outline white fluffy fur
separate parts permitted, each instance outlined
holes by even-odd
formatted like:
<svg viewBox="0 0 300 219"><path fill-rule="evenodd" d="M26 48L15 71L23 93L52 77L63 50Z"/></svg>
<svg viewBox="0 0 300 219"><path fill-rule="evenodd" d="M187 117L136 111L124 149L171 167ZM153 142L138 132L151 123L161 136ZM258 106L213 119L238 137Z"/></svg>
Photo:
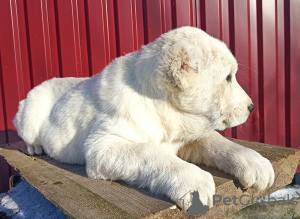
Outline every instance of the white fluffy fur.
<svg viewBox="0 0 300 219"><path fill-rule="evenodd" d="M191 27L183 27L164 34L155 41L145 46L140 50L116 59L100 73L90 78L55 78L45 82L30 91L26 99L20 102L19 110L14 120L18 133L28 145L29 154L41 154L43 149L48 155L61 162L76 164L85 164L88 177L111 180L123 180L129 183L149 188L153 192L165 194L180 206L182 204L178 199L190 190L198 190L203 204L210 204L215 187L212 175L195 165L202 163L222 170L237 177L244 186L263 190L272 185L274 180L274 173L271 163L255 151L229 141L215 131L238 125L246 121L250 113L247 107L251 104L251 100L236 81L237 62L224 43L211 37L199 29ZM231 81L225 80L229 73L232 77Z"/></svg>

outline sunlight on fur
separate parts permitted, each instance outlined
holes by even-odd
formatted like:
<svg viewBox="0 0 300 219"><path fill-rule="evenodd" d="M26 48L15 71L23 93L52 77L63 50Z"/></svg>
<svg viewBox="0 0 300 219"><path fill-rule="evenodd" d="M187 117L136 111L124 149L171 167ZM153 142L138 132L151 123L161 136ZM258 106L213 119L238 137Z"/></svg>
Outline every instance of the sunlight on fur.
<svg viewBox="0 0 300 219"><path fill-rule="evenodd" d="M32 155L45 153L60 162L75 164L85 164L88 176L95 179L122 180L130 184L148 188L153 192L166 195L182 208L179 198L189 191L198 191L203 205L212 205L212 197L215 192L215 185L211 174L199 168L196 164L203 164L217 168L238 178L243 186L263 190L271 186L274 180L274 171L270 161L254 151L232 142L221 136L217 131L242 124L246 121L254 106L251 100L236 80L237 63L234 57L224 43L193 27L182 27L161 35L156 41L144 46L140 50L117 58L100 73L90 78L54 78L43 83L30 91L26 99L21 101L14 122L19 134L28 145L28 153Z"/></svg>

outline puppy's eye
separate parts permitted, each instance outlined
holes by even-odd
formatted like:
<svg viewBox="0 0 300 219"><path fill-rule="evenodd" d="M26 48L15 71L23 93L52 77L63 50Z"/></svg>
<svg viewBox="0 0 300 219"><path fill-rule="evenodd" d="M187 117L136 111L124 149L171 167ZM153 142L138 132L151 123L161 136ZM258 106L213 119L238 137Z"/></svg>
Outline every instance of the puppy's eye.
<svg viewBox="0 0 300 219"><path fill-rule="evenodd" d="M226 78L227 83L228 82L231 82L231 75L229 74Z"/></svg>

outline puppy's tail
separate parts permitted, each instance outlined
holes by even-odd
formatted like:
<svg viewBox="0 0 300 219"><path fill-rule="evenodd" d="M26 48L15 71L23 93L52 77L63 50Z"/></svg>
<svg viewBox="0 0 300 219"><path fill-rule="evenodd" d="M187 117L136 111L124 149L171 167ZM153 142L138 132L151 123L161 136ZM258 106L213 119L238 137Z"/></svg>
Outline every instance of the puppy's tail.
<svg viewBox="0 0 300 219"><path fill-rule="evenodd" d="M39 128L35 126L39 125L36 122L37 118L34 118L35 113L30 110L31 107L28 107L27 99L23 99L25 100L20 101L17 114L15 116L13 121L14 125L16 128L19 136L28 144L33 146L34 145L39 145L38 140L37 135L38 137L37 128Z"/></svg>
<svg viewBox="0 0 300 219"><path fill-rule="evenodd" d="M15 127L16 127L18 131L20 126L21 128L21 115L23 114L24 110L25 99L19 102L18 111L14 118L13 122Z"/></svg>

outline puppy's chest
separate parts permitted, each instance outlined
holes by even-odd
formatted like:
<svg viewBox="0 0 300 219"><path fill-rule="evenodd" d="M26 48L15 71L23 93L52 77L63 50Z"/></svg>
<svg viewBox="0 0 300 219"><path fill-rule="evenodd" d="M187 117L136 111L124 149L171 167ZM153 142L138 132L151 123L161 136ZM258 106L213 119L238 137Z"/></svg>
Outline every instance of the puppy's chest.
<svg viewBox="0 0 300 219"><path fill-rule="evenodd" d="M164 137L160 143L160 144L165 145L167 145L173 149L176 154L180 148L189 143L197 140L201 138L201 134L197 132L194 132L192 133L185 130L181 130L179 129L175 131L173 129L173 132L165 133Z"/></svg>

